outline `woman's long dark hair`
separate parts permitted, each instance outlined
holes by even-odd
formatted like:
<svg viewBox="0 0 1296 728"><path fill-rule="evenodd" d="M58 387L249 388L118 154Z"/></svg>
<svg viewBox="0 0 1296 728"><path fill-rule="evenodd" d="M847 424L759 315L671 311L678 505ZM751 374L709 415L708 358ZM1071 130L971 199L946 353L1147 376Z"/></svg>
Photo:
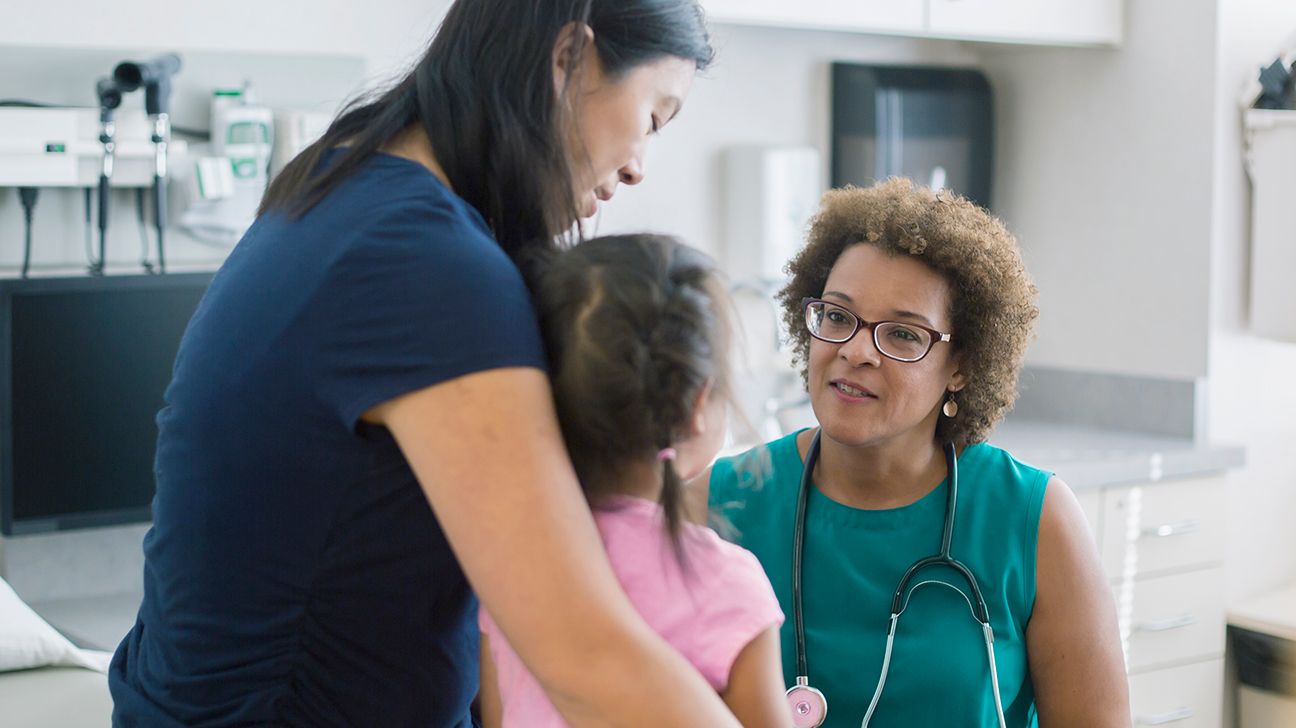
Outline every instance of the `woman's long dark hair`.
<svg viewBox="0 0 1296 728"><path fill-rule="evenodd" d="M604 73L613 81L641 64L671 56L695 61L700 69L711 63L713 53L698 0L456 0L416 67L390 89L352 101L320 139L300 153L271 184L258 210L303 215L400 131L420 123L454 191L482 214L502 247L512 255L527 247L548 246L579 217L573 189L573 160L581 151L567 149L570 104L555 93L552 70L554 50L564 28L575 22L589 26ZM586 47L581 33L567 60L576 69ZM346 146L325 172L317 173L322 158L331 148ZM569 75L567 87L579 88Z"/></svg>

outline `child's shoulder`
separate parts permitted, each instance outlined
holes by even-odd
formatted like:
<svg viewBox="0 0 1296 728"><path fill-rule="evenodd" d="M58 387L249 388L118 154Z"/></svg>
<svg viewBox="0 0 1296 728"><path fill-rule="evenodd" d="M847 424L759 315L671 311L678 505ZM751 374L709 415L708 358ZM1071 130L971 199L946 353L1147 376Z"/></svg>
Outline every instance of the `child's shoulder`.
<svg viewBox="0 0 1296 728"><path fill-rule="evenodd" d="M763 631L783 624L784 615L772 586L756 556L739 545L723 540L712 529L701 526L690 526L690 541L695 547L687 551L690 589L694 610L689 617L694 636L702 648L695 663L716 689L722 691L727 688L731 669L741 651Z"/></svg>
<svg viewBox="0 0 1296 728"><path fill-rule="evenodd" d="M613 565L620 572L627 570L637 571L644 564L665 564L668 572L677 572L687 582L689 591L701 590L713 594L741 594L743 598L763 598L767 592L773 595L758 559L747 549L723 539L712 528L694 523L682 523L680 538L682 561L677 559L664 525L661 505L641 498L616 497L595 511L595 519ZM658 576L665 575L653 569Z"/></svg>
<svg viewBox="0 0 1296 728"><path fill-rule="evenodd" d="M718 605L728 603L738 610L759 605L777 605L777 599L763 568L756 556L746 548L721 538L712 528L689 523L685 540L685 552L691 577L704 584L703 588Z"/></svg>
<svg viewBox="0 0 1296 728"><path fill-rule="evenodd" d="M694 664L718 691L726 687L729 671L738 653L761 631L782 623L783 615L771 586L755 556L745 549L722 539L711 529L697 524L683 524L680 535L681 554L676 553L662 521L661 505L642 499L618 498L594 514L614 571L627 595L648 624Z"/></svg>

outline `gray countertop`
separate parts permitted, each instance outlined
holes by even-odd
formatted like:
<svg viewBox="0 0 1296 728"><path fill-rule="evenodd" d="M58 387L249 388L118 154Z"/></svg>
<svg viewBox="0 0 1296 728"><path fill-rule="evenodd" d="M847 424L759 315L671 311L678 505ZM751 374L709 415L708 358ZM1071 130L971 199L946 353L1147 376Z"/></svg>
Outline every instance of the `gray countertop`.
<svg viewBox="0 0 1296 728"><path fill-rule="evenodd" d="M1014 420L1010 418L992 433L989 442L1006 450L1024 462L1053 472L1075 489L1200 476L1242 467L1246 459L1242 447L1198 443L1190 439L1026 420Z"/></svg>

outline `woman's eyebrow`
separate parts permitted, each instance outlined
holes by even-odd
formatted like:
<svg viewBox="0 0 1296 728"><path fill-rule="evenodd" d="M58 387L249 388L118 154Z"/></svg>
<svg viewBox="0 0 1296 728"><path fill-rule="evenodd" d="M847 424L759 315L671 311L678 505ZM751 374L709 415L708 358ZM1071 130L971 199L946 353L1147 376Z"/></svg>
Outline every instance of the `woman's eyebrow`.
<svg viewBox="0 0 1296 728"><path fill-rule="evenodd" d="M895 318L906 318L919 321L934 329L938 328L934 321L922 314L907 310L901 309L892 310L890 315ZM849 304L854 304L853 299L847 294L841 292L829 290L822 294L823 298L831 297L835 299L839 299Z"/></svg>
<svg viewBox="0 0 1296 728"><path fill-rule="evenodd" d="M905 318L914 319L922 322L934 329L938 328L932 320L925 316L915 312L904 310L893 310L892 315L899 318Z"/></svg>

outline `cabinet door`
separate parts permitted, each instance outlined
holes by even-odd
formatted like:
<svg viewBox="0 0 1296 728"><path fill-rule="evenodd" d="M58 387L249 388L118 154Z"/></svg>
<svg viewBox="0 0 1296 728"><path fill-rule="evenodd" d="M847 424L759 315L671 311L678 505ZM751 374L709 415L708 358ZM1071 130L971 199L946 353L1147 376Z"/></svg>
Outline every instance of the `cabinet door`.
<svg viewBox="0 0 1296 728"><path fill-rule="evenodd" d="M930 16L928 32L945 37L1022 42L1093 44L1119 44L1122 32L1122 0L929 0Z"/></svg>
<svg viewBox="0 0 1296 728"><path fill-rule="evenodd" d="M925 0L807 0L803 2L791 2L787 0L703 0L702 4L711 19L720 22L742 24L866 32L919 34L924 31Z"/></svg>

